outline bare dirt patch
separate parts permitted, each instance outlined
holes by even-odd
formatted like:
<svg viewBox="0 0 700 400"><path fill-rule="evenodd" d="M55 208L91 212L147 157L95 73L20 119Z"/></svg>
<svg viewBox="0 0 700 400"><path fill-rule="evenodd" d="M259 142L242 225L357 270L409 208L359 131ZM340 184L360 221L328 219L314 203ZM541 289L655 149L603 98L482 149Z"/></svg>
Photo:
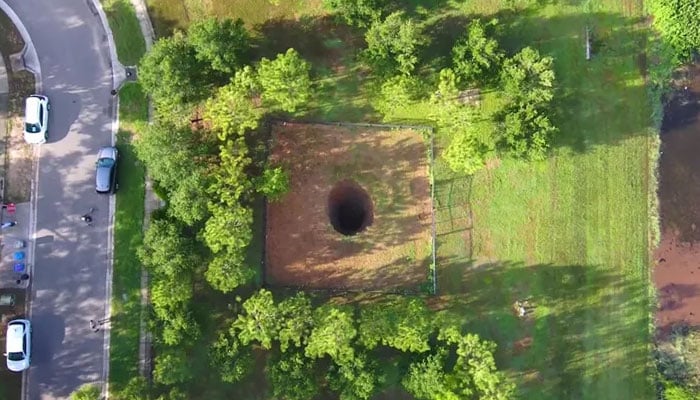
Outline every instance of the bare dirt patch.
<svg viewBox="0 0 700 400"><path fill-rule="evenodd" d="M31 184L31 180L33 176L33 148L24 142L22 131L22 121L20 117L15 117L10 120L11 128L8 133L6 139L7 152L5 155L6 176L5 191L5 201L18 203L30 201Z"/></svg>
<svg viewBox="0 0 700 400"><path fill-rule="evenodd" d="M700 65L696 65L686 72L687 77L678 84L678 91L667 107L662 132L662 152L659 163L660 179L659 197L662 232L661 242L655 254L657 265L654 271L654 278L658 292L659 306L656 317L657 327L662 336L667 333L674 324L683 323L694 326L700 325L700 113Z"/></svg>
<svg viewBox="0 0 700 400"><path fill-rule="evenodd" d="M265 282L272 285L322 289L377 290L416 289L427 280L431 255L431 202L428 169L429 162L426 145L420 133L408 130L394 131L365 128L350 128L288 123L274 126L272 134L271 161L284 165L290 174L291 189L280 201L267 204Z"/></svg>

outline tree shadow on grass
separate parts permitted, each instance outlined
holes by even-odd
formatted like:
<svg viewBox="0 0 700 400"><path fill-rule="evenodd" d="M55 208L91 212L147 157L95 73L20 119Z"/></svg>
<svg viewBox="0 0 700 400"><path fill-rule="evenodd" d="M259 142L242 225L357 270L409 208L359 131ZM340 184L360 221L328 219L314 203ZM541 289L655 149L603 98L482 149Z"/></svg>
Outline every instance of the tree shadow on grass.
<svg viewBox="0 0 700 400"><path fill-rule="evenodd" d="M465 324L466 328L498 343L497 362L517 378L520 394L525 398L537 394L546 398L582 398L603 387L609 387L611 392L619 392L617 398L645 398L652 390L646 383L648 354L647 350L650 301L645 283L602 266L537 264L529 266L519 262L499 262L481 265L460 263L438 265L438 283L446 279L459 280L458 284L451 287L434 300L436 306L448 309L445 314ZM522 319L517 316L514 302L526 300L533 306L532 312Z"/></svg>

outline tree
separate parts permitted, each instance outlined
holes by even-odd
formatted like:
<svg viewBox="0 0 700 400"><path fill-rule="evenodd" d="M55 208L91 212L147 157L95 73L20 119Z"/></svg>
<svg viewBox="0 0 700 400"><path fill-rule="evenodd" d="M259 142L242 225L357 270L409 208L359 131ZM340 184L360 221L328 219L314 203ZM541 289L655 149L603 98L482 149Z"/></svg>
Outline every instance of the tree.
<svg viewBox="0 0 700 400"><path fill-rule="evenodd" d="M227 74L231 74L239 67L247 62L247 57L250 46L250 37L241 19L232 20L228 18L220 20L215 18L209 18L197 21L188 27L187 36L188 41L196 52L196 58L201 61L210 64L212 69Z"/></svg>
<svg viewBox="0 0 700 400"><path fill-rule="evenodd" d="M553 125L546 115L542 115L542 111L534 105L528 104L514 104L506 108L503 126L503 131L505 142L515 156L527 158L534 160L543 160L549 148L549 144L553 135L558 131Z"/></svg>
<svg viewBox="0 0 700 400"><path fill-rule="evenodd" d="M346 23L353 26L364 28L379 20L384 4L384 0L324 0L323 3L325 9L333 13Z"/></svg>
<svg viewBox="0 0 700 400"><path fill-rule="evenodd" d="M353 345L353 341L357 334L354 324L353 310L349 307L337 306L330 304L325 304L314 310L314 325L308 338L305 353L307 357L316 358L320 358L327 355L339 365L343 365L352 361L355 353Z"/></svg>
<svg viewBox="0 0 700 400"><path fill-rule="evenodd" d="M268 375L274 398L282 400L305 400L312 399L318 394L318 385L315 381L314 376L314 361L304 357L301 353L294 351L289 351L269 360L268 367Z"/></svg>
<svg viewBox="0 0 700 400"><path fill-rule="evenodd" d="M139 136L135 143L136 152L139 159L143 161L153 179L168 192L175 190L181 182L191 175L193 171L206 167L211 163L209 154L212 150L212 145L189 128L176 127L169 123L154 123L146 128Z"/></svg>
<svg viewBox="0 0 700 400"><path fill-rule="evenodd" d="M427 43L427 38L424 34L421 27L410 19L405 18L403 12L394 12L381 21L374 22L366 33L365 38L368 47L364 52L365 56L376 69L383 73L388 73L392 74L397 71L405 75L411 75L418 62L418 50Z"/></svg>
<svg viewBox="0 0 700 400"><path fill-rule="evenodd" d="M262 88L262 101L271 107L290 113L296 112L299 108L307 103L311 95L310 64L301 57L294 48L290 48L283 54L278 54L274 61L263 57L258 67L258 75L260 84Z"/></svg>
<svg viewBox="0 0 700 400"><path fill-rule="evenodd" d="M455 71L464 82L477 83L492 78L495 74L503 58L503 54L496 40L487 36L487 27L495 25L498 21L494 20L485 26L479 19L475 19L468 25L466 35L457 41L452 50L453 62Z"/></svg>
<svg viewBox="0 0 700 400"><path fill-rule="evenodd" d="M167 211L168 215L190 226L192 226L206 220L209 215L208 208L209 199L202 194L210 184L210 180L203 168L194 168L189 175L179 182L169 193Z"/></svg>
<svg viewBox="0 0 700 400"><path fill-rule="evenodd" d="M176 32L173 36L157 40L151 50L142 58L139 68L139 80L144 90L151 95L157 106L164 115L170 114L175 115L174 111L178 106L204 99L210 90L210 84L207 80L210 70L206 64L198 60L196 51L181 32Z"/></svg>
<svg viewBox="0 0 700 400"><path fill-rule="evenodd" d="M243 250L239 249L231 249L215 254L213 258L208 265L205 275L207 282L214 288L224 293L228 293L241 286L250 282L255 275L255 271L250 267L245 264L245 255Z"/></svg>
<svg viewBox="0 0 700 400"><path fill-rule="evenodd" d="M199 326L192 316L191 312L183 306L183 307L171 309L167 316L161 316L160 320L161 324L161 339L163 343L169 346L177 346L184 343L192 343L200 337L201 333Z"/></svg>
<svg viewBox="0 0 700 400"><path fill-rule="evenodd" d="M433 329L429 312L422 299L414 298L410 299L403 296L394 296L382 301L372 304L361 309L359 324L359 341L368 349L373 349L379 344L391 347L404 352L427 352L430 348L428 341Z"/></svg>
<svg viewBox="0 0 700 400"><path fill-rule="evenodd" d="M255 72L248 66L237 71L230 83L218 89L215 96L208 100L205 107L205 118L211 122L213 128L218 134L220 139L224 141L234 135L243 135L246 131L256 129L264 113L263 109L257 106L257 97L260 91Z"/></svg>
<svg viewBox="0 0 700 400"><path fill-rule="evenodd" d="M186 353L182 349L172 348L167 348L156 354L155 361L155 367L153 373L153 378L155 382L165 385L172 385L186 382L192 379L192 373Z"/></svg>
<svg viewBox="0 0 700 400"><path fill-rule="evenodd" d="M418 400L458 400L461 398L451 391L449 387L448 378L444 370L445 356L439 352L436 354L432 354L421 360L411 364L408 372L402 380L402 384L406 390Z"/></svg>
<svg viewBox="0 0 700 400"><path fill-rule="evenodd" d="M350 361L338 366L332 366L327 377L330 387L334 390L339 393L340 400L365 400L371 398L375 391L378 381L377 377L379 373L371 366L366 354L359 353Z"/></svg>
<svg viewBox="0 0 700 400"><path fill-rule="evenodd" d="M101 397L101 392L100 388L96 385L92 384L84 384L77 390L70 395L70 400L99 400Z"/></svg>
<svg viewBox="0 0 700 400"><path fill-rule="evenodd" d="M241 200L252 192L252 184L248 176L246 168L253 162L249 155L249 151L244 138L239 137L234 140L228 140L224 145L220 146L220 157L221 161L219 167L214 175L212 184L207 191L216 197L217 202L212 202L210 208L216 208L217 203L232 207L241 206Z"/></svg>
<svg viewBox="0 0 700 400"><path fill-rule="evenodd" d="M209 353L212 367L218 371L223 382L230 383L238 382L252 371L254 364L254 360L250 348L243 346L237 337L224 333L220 333L217 339L212 345Z"/></svg>
<svg viewBox="0 0 700 400"><path fill-rule="evenodd" d="M207 220L204 230L204 238L207 245L215 254L225 250L233 262L243 262L244 258L243 253L249 244L252 238L252 230L251 225L253 221L252 208L238 204L229 205L223 204L215 204L210 207L211 217Z"/></svg>
<svg viewBox="0 0 700 400"><path fill-rule="evenodd" d="M253 341L257 341L265 349L271 349L272 345L272 341L277 339L279 327L279 314L271 292L265 289L261 289L246 300L243 304L243 308L244 312L238 315L237 319L232 324L231 329L232 335L236 334L242 344L246 345Z"/></svg>
<svg viewBox="0 0 700 400"><path fill-rule="evenodd" d="M170 220L154 218L145 233L142 246L137 250L140 261L157 277L164 276L176 279L181 279L183 275L190 273L197 262L193 245L191 239L186 238L177 223Z"/></svg>
<svg viewBox="0 0 700 400"><path fill-rule="evenodd" d="M501 75L501 80L508 103L504 108L502 120L503 130L503 141L515 156L533 159L544 159L552 137L557 130L552 124L547 114L551 108L551 102L554 96L553 88L555 77L552 68L552 57L540 57L539 51L526 47L512 58L505 61Z"/></svg>
<svg viewBox="0 0 700 400"><path fill-rule="evenodd" d="M126 386L121 390L111 396L119 400L147 400L151 398L149 391L148 383L143 376L138 376L130 379Z"/></svg>
<svg viewBox="0 0 700 400"><path fill-rule="evenodd" d="M403 75L399 75L390 78L384 82L381 86L378 100L375 107L381 113L386 117L397 110L408 106L416 100L418 89L418 82L412 77Z"/></svg>
<svg viewBox="0 0 700 400"><path fill-rule="evenodd" d="M493 150L495 146L493 132L484 129L483 125L477 124L479 114L476 108L461 103L458 98L459 91L457 85L459 78L451 69L442 69L440 73L438 87L431 99L435 111L434 115L438 128L444 135L450 138L449 145L442 154L451 170L458 173L473 174L484 166L486 155Z"/></svg>
<svg viewBox="0 0 700 400"><path fill-rule="evenodd" d="M281 199L290 189L290 182L289 175L286 170L279 166L274 167L270 165L266 165L262 173L258 178L254 180L254 185L259 193L263 194L269 201L276 201Z"/></svg>
<svg viewBox="0 0 700 400"><path fill-rule="evenodd" d="M526 47L514 56L504 62L501 74L501 80L506 97L512 102L521 103L529 103L539 105L546 105L553 99L554 93L553 89L555 76L552 65L554 60L550 57L542 57L537 50Z"/></svg>
<svg viewBox="0 0 700 400"><path fill-rule="evenodd" d="M683 62L689 59L692 54L698 52L700 48L700 2L693 0L653 0L648 2L650 11L653 16L653 25L660 33L663 39L673 47L676 53L677 61Z"/></svg>
<svg viewBox="0 0 700 400"><path fill-rule="evenodd" d="M284 300L278 304L279 322L279 329L278 336L281 351L285 353L291 344L298 348L303 345L313 325L313 318L311 302L302 292L297 292L294 296Z"/></svg>
<svg viewBox="0 0 700 400"><path fill-rule="evenodd" d="M169 319L173 310L185 308L193 296L193 284L191 275L184 275L176 279L164 279L160 277L152 282L151 287L151 302L155 312L158 317L165 320Z"/></svg>

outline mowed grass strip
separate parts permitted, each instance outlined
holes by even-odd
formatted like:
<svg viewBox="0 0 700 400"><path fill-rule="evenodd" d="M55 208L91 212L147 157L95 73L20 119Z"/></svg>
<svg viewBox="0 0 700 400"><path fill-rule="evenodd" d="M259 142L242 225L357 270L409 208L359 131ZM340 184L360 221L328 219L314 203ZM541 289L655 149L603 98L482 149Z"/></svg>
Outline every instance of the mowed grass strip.
<svg viewBox="0 0 700 400"><path fill-rule="evenodd" d="M108 19L110 27L114 36L115 44L119 60L124 65L137 65L140 59L146 51L145 43L135 11L129 0L103 0L102 4Z"/></svg>
<svg viewBox="0 0 700 400"><path fill-rule="evenodd" d="M136 254L143 236L144 198L144 184L145 170L137 158L132 143L133 136L141 131L148 121L148 101L138 83L129 83L121 88L119 94L120 105L119 109L120 127L117 137L117 146L120 152L120 162L118 172L119 189L116 195L116 206L114 230L114 247L112 313L110 344L110 394L119 399L119 393L131 379L138 376L140 329L141 316L143 311L141 305L141 264ZM108 0L103 3L114 37L120 62L126 65L136 65L145 51L145 43L133 8L128 0Z"/></svg>

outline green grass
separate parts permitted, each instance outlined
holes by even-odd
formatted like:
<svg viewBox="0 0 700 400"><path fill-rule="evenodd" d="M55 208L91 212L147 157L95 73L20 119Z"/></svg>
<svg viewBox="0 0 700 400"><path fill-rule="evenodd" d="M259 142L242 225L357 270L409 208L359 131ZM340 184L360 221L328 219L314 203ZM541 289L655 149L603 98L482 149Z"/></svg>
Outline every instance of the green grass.
<svg viewBox="0 0 700 400"><path fill-rule="evenodd" d="M103 0L102 4L108 19L114 38L117 52L120 62L125 65L137 65L140 59L146 50L145 43L135 11L129 0Z"/></svg>
<svg viewBox="0 0 700 400"><path fill-rule="evenodd" d="M437 135L438 156L435 166L438 242L438 289L442 302L460 313L466 328L498 342L498 363L517 382L521 399L652 399L654 395L650 354L650 248L658 234L655 167L659 144L653 116L659 103L645 87L641 70L649 33L642 23L641 1L607 0L543 2L512 1L516 4L533 3L532 7L504 9L502 0L478 0L466 2L427 2L429 29L442 39L435 44L448 48L471 14L498 16L503 28L502 45L511 54L530 44L554 59L558 82L554 121L560 130L548 160L534 163L504 158L490 161L488 168L472 177L454 176L438 155L446 143L444 132ZM292 45L313 62L319 90L310 114L317 119L356 121L378 118L371 106L374 89L358 76L359 68L351 54L363 44L350 34L341 34L320 23L268 24L278 41L263 43L262 54ZM258 26L272 5L259 1L255 13L234 7L248 2L213 1L208 12L218 15L228 6L228 16L245 18L249 26ZM384 120L424 123L432 108L424 101L397 110ZM524 321L515 317L511 304L528 296L537 305L534 319ZM584 60L584 27L591 26L597 41L593 60ZM484 92L482 107L487 114L499 108L497 93ZM175 1L149 1L160 13ZM301 40L299 32L313 34L333 41ZM172 24L185 28L189 20L171 13ZM345 44L338 52L337 38ZM306 3L296 10L302 14Z"/></svg>
<svg viewBox="0 0 700 400"><path fill-rule="evenodd" d="M140 324L142 314L140 285L141 281L141 265L135 253L141 243L143 234L144 200L144 183L145 171L135 154L131 141L134 135L142 130L148 119L148 102L138 83L130 83L121 88L119 94L120 106L119 110L120 128L117 138L117 146L120 152L120 166L118 172L119 189L116 195L116 207L114 231L114 254L113 277L112 314L110 346L110 393L118 399L119 393L130 380L138 376ZM103 2L115 40L120 61L127 65L136 64L145 51L145 44L133 9L128 0L110 0Z"/></svg>

